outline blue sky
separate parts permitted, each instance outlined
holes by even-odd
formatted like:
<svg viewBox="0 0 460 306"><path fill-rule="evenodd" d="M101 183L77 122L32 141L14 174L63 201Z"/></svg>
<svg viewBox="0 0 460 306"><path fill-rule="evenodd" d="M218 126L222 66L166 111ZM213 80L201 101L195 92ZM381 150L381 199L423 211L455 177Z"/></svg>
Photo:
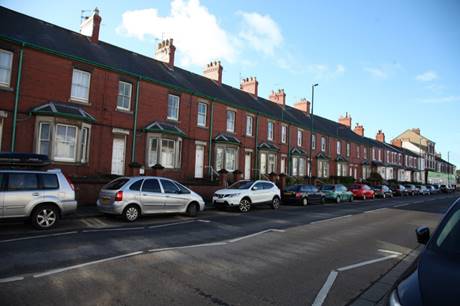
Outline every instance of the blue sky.
<svg viewBox="0 0 460 306"><path fill-rule="evenodd" d="M79 30L81 10L90 10L97 6L102 16L101 40L152 57L158 39L173 37L177 48L176 65L201 74L204 64L212 60L221 60L224 66L223 81L238 88L240 77L256 76L259 81L259 95L267 97L272 89L285 88L289 105L304 97L310 99L312 83L319 83L315 93L315 113L333 120L348 112L353 117L353 125L357 122L364 125L366 136L374 137L378 129L383 129L388 142L406 129L419 127L424 135L436 142L436 148L446 160L448 151L453 162L460 166L460 127L458 118L460 114L460 2L455 0L369 1L289 1L238 0L232 1L181 0L169 1L43 1L39 0L2 1L2 5L75 31Z"/></svg>

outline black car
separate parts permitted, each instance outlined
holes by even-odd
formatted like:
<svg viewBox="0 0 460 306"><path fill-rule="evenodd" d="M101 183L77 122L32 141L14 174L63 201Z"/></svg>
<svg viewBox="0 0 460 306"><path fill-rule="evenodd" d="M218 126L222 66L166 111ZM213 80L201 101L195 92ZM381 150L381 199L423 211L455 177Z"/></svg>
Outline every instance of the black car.
<svg viewBox="0 0 460 306"><path fill-rule="evenodd" d="M318 190L319 189L312 185L297 185L292 185L286 188L283 192L283 203L292 203L299 204L305 206L311 203L321 203L321 204L325 202L325 194Z"/></svg>
<svg viewBox="0 0 460 306"><path fill-rule="evenodd" d="M447 306L458 306L460 303L458 292L458 286L460 283L460 201L456 201L447 212L431 238L428 227L421 227L416 230L418 242L427 245L415 261L403 274L395 284L388 299L388 305L434 306L438 305Z"/></svg>
<svg viewBox="0 0 460 306"><path fill-rule="evenodd" d="M370 187L374 190L375 194L376 197L380 197L384 198L389 197L393 197L393 192L388 186L384 185L378 185L376 186L375 186Z"/></svg>
<svg viewBox="0 0 460 306"><path fill-rule="evenodd" d="M403 185L397 184L398 185L394 185L390 186L391 190L392 190L394 195L399 196L404 196L408 195L408 191Z"/></svg>
<svg viewBox="0 0 460 306"><path fill-rule="evenodd" d="M409 184L404 186L406 189L408 194L414 196L414 195L418 195L419 193L419 191L415 185Z"/></svg>

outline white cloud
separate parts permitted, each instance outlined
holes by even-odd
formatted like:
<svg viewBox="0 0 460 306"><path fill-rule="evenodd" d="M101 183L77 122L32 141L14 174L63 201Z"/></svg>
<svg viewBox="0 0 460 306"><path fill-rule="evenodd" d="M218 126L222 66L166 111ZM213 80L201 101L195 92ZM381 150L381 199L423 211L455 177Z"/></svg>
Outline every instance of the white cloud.
<svg viewBox="0 0 460 306"><path fill-rule="evenodd" d="M208 11L208 9L200 4L199 0L191 0L187 2L182 0L173 0L171 3L171 9L168 16L160 16L158 10L153 8L140 10L126 11L122 16L122 23L117 29L118 33L137 38L142 40L149 36L158 39L165 38L174 38L174 43L177 47L177 51L181 56L181 63L186 66L191 64L203 66L213 60L217 59L226 60L230 62L234 61L237 55L236 49L232 46L232 37L223 29L219 25L216 17Z"/></svg>
<svg viewBox="0 0 460 306"><path fill-rule="evenodd" d="M418 99L423 103L430 104L439 104L456 102L460 102L460 96L442 96L444 97L425 98Z"/></svg>
<svg viewBox="0 0 460 306"><path fill-rule="evenodd" d="M340 64L338 64L334 67L330 67L329 65L323 64L313 64L308 66L308 71L312 74L314 79L330 79L335 78L341 76L345 73L346 69L344 65Z"/></svg>
<svg viewBox="0 0 460 306"><path fill-rule="evenodd" d="M427 82L432 81L438 79L438 76L436 72L431 70L429 70L425 72L416 76L415 79L418 81Z"/></svg>
<svg viewBox="0 0 460 306"><path fill-rule="evenodd" d="M280 29L277 23L268 15L264 15L254 12L245 12L239 11L237 14L241 16L243 20L242 25L242 29L239 34L239 37L250 44L257 51L270 55L274 55L275 49L281 45L283 41L283 37Z"/></svg>
<svg viewBox="0 0 460 306"><path fill-rule="evenodd" d="M364 70L369 73L370 73L372 77L380 79L386 79L388 78L388 74L386 70L385 72L385 69L381 67L365 67Z"/></svg>

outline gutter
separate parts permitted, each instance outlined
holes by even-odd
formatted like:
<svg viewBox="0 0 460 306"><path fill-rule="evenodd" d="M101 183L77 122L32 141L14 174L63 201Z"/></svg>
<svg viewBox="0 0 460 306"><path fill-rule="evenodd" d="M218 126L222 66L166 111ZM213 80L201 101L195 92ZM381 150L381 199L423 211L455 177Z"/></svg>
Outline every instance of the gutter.
<svg viewBox="0 0 460 306"><path fill-rule="evenodd" d="M16 136L17 116L19 104L20 88L22 73L23 55L25 43L23 42L21 46L19 57L18 70L17 75L16 88L14 106L13 116L12 120L13 120L12 127L11 146L10 151L15 153L16 140Z"/></svg>

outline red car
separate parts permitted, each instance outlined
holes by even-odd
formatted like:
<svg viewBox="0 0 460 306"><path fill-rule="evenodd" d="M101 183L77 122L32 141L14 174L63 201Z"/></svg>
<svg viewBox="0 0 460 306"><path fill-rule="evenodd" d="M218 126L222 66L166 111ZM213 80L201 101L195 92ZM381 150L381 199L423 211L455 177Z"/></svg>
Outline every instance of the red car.
<svg viewBox="0 0 460 306"><path fill-rule="evenodd" d="M354 198L360 198L364 200L367 199L374 199L375 197L375 191L371 189L368 185L364 184L353 184L349 189L353 194Z"/></svg>

